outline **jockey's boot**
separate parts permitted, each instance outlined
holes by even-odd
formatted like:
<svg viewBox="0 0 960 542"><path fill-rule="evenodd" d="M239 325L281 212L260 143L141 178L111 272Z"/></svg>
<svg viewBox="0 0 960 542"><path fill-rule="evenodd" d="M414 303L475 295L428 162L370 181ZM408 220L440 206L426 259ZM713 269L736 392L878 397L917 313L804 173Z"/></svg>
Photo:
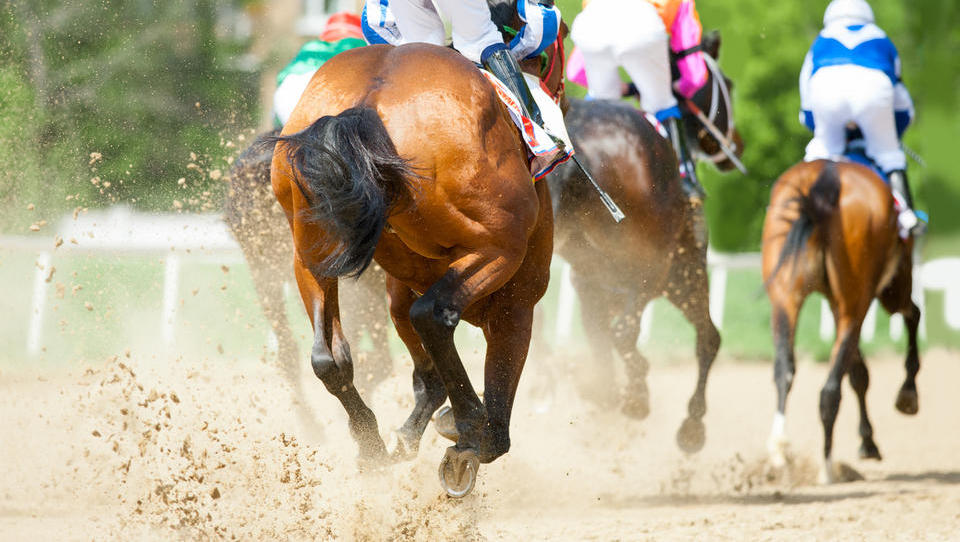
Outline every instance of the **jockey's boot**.
<svg viewBox="0 0 960 542"><path fill-rule="evenodd" d="M889 173L888 176L892 190L898 194L903 198L906 207L897 221L915 237L922 236L925 232L925 226L923 222L919 220L914 210L914 204L910 188L905 170L894 170Z"/></svg>
<svg viewBox="0 0 960 542"><path fill-rule="evenodd" d="M681 120L675 117L667 117L665 125L670 140L678 159L683 190L692 204L697 205L701 204L706 195L696 176L695 164L686 147L686 139Z"/></svg>
<svg viewBox="0 0 960 542"><path fill-rule="evenodd" d="M527 84L519 64L504 44L502 47L496 46L489 47L483 53L481 61L485 68L507 86L519 100L524 115L540 126L544 126L542 115Z"/></svg>

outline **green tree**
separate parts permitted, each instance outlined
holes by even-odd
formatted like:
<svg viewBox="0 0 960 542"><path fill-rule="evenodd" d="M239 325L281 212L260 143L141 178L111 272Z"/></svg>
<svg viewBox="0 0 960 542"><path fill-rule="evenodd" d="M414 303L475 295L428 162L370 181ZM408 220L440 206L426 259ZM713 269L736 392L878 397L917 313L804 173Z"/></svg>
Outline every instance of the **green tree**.
<svg viewBox="0 0 960 542"><path fill-rule="evenodd" d="M23 162L32 164L32 175L21 175L6 168L0 194L9 202L31 199L53 212L65 206L66 195L78 195L82 205L99 205L122 201L148 208L169 208L180 177L189 177L198 194L217 192L220 184L195 174L203 157L220 155L221 135L251 125L255 106L256 74L235 68L244 45L217 29L217 12L241 3L222 0L196 0L192 2L154 2L138 0L105 0L95 3L13 0L0 5L0 91L15 98L0 108L0 136L7 151L3 164L11 160L26 172ZM91 182L90 168L95 168L98 182Z"/></svg>

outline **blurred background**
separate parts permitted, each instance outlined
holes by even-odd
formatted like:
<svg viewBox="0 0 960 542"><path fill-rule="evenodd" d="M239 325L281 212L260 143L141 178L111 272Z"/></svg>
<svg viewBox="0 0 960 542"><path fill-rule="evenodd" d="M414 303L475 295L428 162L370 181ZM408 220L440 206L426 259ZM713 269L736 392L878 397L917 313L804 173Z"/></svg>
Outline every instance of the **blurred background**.
<svg viewBox="0 0 960 542"><path fill-rule="evenodd" d="M65 236L64 218L119 207L134 212L217 215L221 210L230 163L256 133L270 127L270 106L276 75L304 41L318 35L329 13L361 7L356 0L97 0L93 1L5 0L0 7L0 236L0 280L7 284L0 309L16 315L0 328L0 348L16 359L25 352L31 314L48 310L41 324L39 348L64 355L100 355L118 348L111 341L80 341L90 330L113 329L115 334L152 336L149 330L133 331L131 311L158 312L167 283L167 256L147 252L106 258L91 254L62 263L38 259L39 247L82 246L86 239ZM722 31L721 66L734 82L736 120L747 145L743 160L751 173L721 175L707 165L699 171L709 194L706 207L715 252L758 252L761 227L772 181L801 158L810 134L798 123L797 78L805 53L819 29L826 0L788 2L701 0L697 3L704 29ZM960 175L951 160L960 137L960 6L955 0L872 1L877 21L899 48L905 81L916 103L917 118L904 142L926 160L926 167L909 163L919 208L930 212L930 231L923 248L925 259L960 256ZM266 332L236 336L237 327L265 329L240 258L233 256L187 259L178 273L197 284L178 283L173 295L183 310L177 325L192 331L198 348L221 351L232 340L258 352ZM740 357L770 357L769 312L756 269L733 271L727 281L725 352ZM926 342L960 346L960 333L946 322L946 289L927 292ZM655 304L654 342L667 352L678 343L690 345L694 334L671 307ZM830 342L818 334L819 303L806 304L800 346L823 358ZM888 337L888 320L879 315L876 349L901 343ZM558 0L566 22L571 23L580 6L580 0ZM37 307L36 273L44 277L43 299ZM50 311L74 312L74 319L49 316ZM548 299L560 304L561 293L554 286ZM565 332L552 322L543 324L552 334ZM234 262L236 271L221 271L222 261ZM568 82L570 95L581 95L583 90ZM194 323L213 318L201 332ZM52 337L67 337L56 348ZM142 344L161 344L155 336ZM299 305L290 310L303 318Z"/></svg>

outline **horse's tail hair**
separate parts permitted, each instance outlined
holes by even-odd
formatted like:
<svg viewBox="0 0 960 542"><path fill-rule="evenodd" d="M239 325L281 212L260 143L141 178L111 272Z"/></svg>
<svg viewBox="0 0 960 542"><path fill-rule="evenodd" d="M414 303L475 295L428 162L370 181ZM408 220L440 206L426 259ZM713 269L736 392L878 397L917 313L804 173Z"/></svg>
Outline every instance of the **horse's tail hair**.
<svg viewBox="0 0 960 542"><path fill-rule="evenodd" d="M789 229L777 263L767 282L769 284L783 266L789 261L794 264L806 248L808 241L818 226L824 224L837 211L840 189L840 181L835 162L827 161L814 183L806 194L801 193L791 200L798 204L800 213L799 217L794 220Z"/></svg>
<svg viewBox="0 0 960 542"><path fill-rule="evenodd" d="M323 116L303 131L274 138L282 143L297 185L310 205L310 219L324 226L325 235L318 241L325 256L313 271L325 277L359 276L370 264L390 211L409 196L406 179L416 177L407 161L400 157L378 114L371 107L359 106L344 111L337 116Z"/></svg>

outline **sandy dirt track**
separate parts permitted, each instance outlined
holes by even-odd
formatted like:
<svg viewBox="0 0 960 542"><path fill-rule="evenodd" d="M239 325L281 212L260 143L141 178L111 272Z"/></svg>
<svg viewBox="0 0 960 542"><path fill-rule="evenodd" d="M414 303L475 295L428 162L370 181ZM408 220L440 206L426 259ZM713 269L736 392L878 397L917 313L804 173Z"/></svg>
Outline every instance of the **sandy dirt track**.
<svg viewBox="0 0 960 542"><path fill-rule="evenodd" d="M860 470L866 480L829 487L816 486L817 458L822 439L816 404L827 367L801 362L788 409L788 428L794 459L792 471L773 475L762 459L775 397L770 364L718 360L708 388L707 443L702 453L686 457L673 442L696 378L693 364L654 365L651 372L652 414L639 422L581 400L567 378L552 383L541 368L567 366L550 359L530 359L514 415L511 453L481 469L477 490L460 502L442 496L435 469L447 444L428 428L417 460L358 475L342 409L309 374L316 393L307 407L317 412L317 427L309 428L296 416L287 386L270 365L255 361L237 364L194 363L184 359L139 364L136 355L87 366L35 370L20 362L0 369L0 540L176 539L527 540L960 540L960 353L938 350L925 353L919 378L920 413L911 419L896 412L892 404L903 377L901 358L888 355L868 359L872 377L868 400L883 463L857 461L856 399L846 383L835 439L835 457ZM384 433L401 422L412 405L406 366L398 363L397 375L378 387L372 402Z"/></svg>

